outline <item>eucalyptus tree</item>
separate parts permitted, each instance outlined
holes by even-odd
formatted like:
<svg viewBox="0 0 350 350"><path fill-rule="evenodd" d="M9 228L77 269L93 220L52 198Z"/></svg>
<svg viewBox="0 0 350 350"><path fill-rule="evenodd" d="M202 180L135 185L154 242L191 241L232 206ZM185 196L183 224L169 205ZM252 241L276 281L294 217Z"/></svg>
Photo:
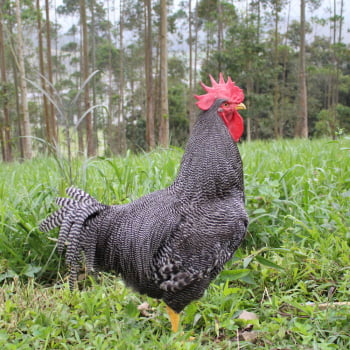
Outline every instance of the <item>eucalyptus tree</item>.
<svg viewBox="0 0 350 350"><path fill-rule="evenodd" d="M222 52L213 52L209 60L202 65L202 80L207 81L207 73L218 72L219 60L223 72L232 77L238 85L245 89L246 103L249 108L242 113L246 119L246 136L248 140L260 137L271 137L273 130L271 120L271 105L273 105L271 91L273 87L274 68L270 54L271 50L271 40L266 41L263 28L261 26L261 20L257 18L256 12L257 4L252 2L245 13L235 17L235 18L227 28L225 32L225 37ZM250 124L250 120L254 122Z"/></svg>
<svg viewBox="0 0 350 350"><path fill-rule="evenodd" d="M339 81L341 73L340 64L341 60L342 44L343 27L344 17L343 18L344 10L344 1L340 0L340 8L338 11L337 5L337 1L335 0L333 2L332 15L329 20L331 26L332 34L332 60L334 71L332 75L330 75L330 88L329 95L330 101L331 123L330 122L333 139L336 135L337 113L337 107L339 100Z"/></svg>
<svg viewBox="0 0 350 350"><path fill-rule="evenodd" d="M81 84L81 51L80 40L78 36L79 29L77 25L73 24L64 35L70 40L66 44L62 45L60 49L63 54L63 57L68 67L65 78L61 81L56 82L62 94L67 96L67 102L72 100L77 93ZM66 127L71 127L74 123L74 116L77 116L77 120L79 120L83 113L82 112L81 100L79 96L76 103L70 106L70 112L69 110L70 120L65 121ZM77 128L77 133L78 151L80 154L84 154L85 146L83 131L83 125L81 122Z"/></svg>
<svg viewBox="0 0 350 350"><path fill-rule="evenodd" d="M80 0L80 22L82 34L82 75L84 83L89 77L89 58L88 35L88 29L87 22L86 7L85 0ZM85 117L86 129L87 155L90 157L96 155L96 150L94 147L92 131L92 119L91 112L88 112ZM90 93L89 84L86 84L84 91L84 107L86 112L90 110L91 105L90 100Z"/></svg>
<svg viewBox="0 0 350 350"><path fill-rule="evenodd" d="M192 0L188 0L188 35L189 57L189 92L190 96L189 101L189 119L190 131L192 131L195 121L194 104L192 99L191 98L193 94L193 88L194 84L193 77L194 76L193 71L193 44L194 40L193 35L193 20L194 14L192 10Z"/></svg>
<svg viewBox="0 0 350 350"><path fill-rule="evenodd" d="M44 54L43 37L42 14L40 4L40 0L36 0L37 21L38 39L38 52L39 58L40 80L42 89L45 91L47 90L47 86L45 76L45 67ZM44 93L42 96L43 102L43 107L45 124L46 138L47 141L53 143L53 138L51 130L51 122L49 106L49 102L47 97Z"/></svg>
<svg viewBox="0 0 350 350"><path fill-rule="evenodd" d="M330 37L324 36L316 36L313 41L309 44L307 49L309 62L308 67L308 92L312 102L309 104L310 114L310 133L317 136L326 135L334 138L339 130L346 133L350 131L349 122L350 88L350 71L347 63L350 61L350 47L344 43L340 43L336 45L337 60L339 60L338 93L338 98L336 106L333 105L332 97L334 92L333 85L333 80L336 74L336 68L333 63L334 55L334 49Z"/></svg>
<svg viewBox="0 0 350 350"><path fill-rule="evenodd" d="M188 77L184 77L188 82L188 97L187 101L189 118L189 131L191 132L196 120L196 114L195 101L193 96L197 88L198 76L197 78L198 55L198 44L199 22L198 13L198 1L189 0L180 2L177 11L173 14L174 22L177 24L175 28L177 42L175 46L179 46L186 42L187 44L187 50L181 54L187 59L187 62L183 61L181 64L188 68ZM179 52L177 48L173 54L179 59Z"/></svg>
<svg viewBox="0 0 350 350"><path fill-rule="evenodd" d="M23 155L25 159L31 159L33 154L32 150L31 127L29 116L28 105L28 95L27 86L25 65L24 58L24 46L22 28L21 9L21 5L20 0L15 0L15 10L17 26L17 53L19 76L20 85L21 105L21 113L23 144Z"/></svg>
<svg viewBox="0 0 350 350"><path fill-rule="evenodd" d="M145 61L145 69L146 83L145 87L146 91L146 140L148 147L150 150L154 148L156 144L155 137L155 131L154 108L154 88L152 66L152 49L153 45L152 34L152 11L151 0L144 0L144 23L145 29L144 29Z"/></svg>
<svg viewBox="0 0 350 350"><path fill-rule="evenodd" d="M47 67L47 79L49 83L48 90L49 88L49 92L53 97L53 80L52 61L51 38L51 32L50 11L50 7L49 0L45 0L45 7L46 19L45 23L46 31L46 45ZM49 142L56 144L58 140L57 129L57 125L56 121L54 105L50 101L49 108L44 112L48 113L47 118L49 122Z"/></svg>
<svg viewBox="0 0 350 350"><path fill-rule="evenodd" d="M126 137L126 120L124 104L125 96L125 79L124 64L125 60L124 49L124 19L126 11L126 1L120 0L119 9L119 112L118 129L119 149L119 153L125 154L127 146Z"/></svg>
<svg viewBox="0 0 350 350"><path fill-rule="evenodd" d="M300 39L299 62L299 109L300 107L296 132L296 136L304 138L308 138L308 107L306 79L305 64L306 59L305 54L306 50L305 49L306 32L305 27L306 27L305 22L306 22L305 15L305 0L300 0Z"/></svg>
<svg viewBox="0 0 350 350"><path fill-rule="evenodd" d="M3 120L0 119L0 139L2 151L2 157L3 161L7 162L11 162L13 159L12 149L11 130L10 118L9 103L9 85L7 81L6 61L5 48L5 37L4 33L3 20L2 9L0 9L0 61L1 79L1 83L0 87L1 91L0 96L1 96L0 103L2 104L3 116Z"/></svg>
<svg viewBox="0 0 350 350"><path fill-rule="evenodd" d="M273 79L273 116L274 124L273 122L274 137L277 138L281 137L280 132L281 116L281 112L279 108L279 104L281 96L280 85L280 80L281 70L279 62L280 60L280 50L279 50L282 40L280 33L281 14L286 5L288 0L267 0L267 10L270 11L273 23L273 28L272 32L273 44L272 58L274 74Z"/></svg>
<svg viewBox="0 0 350 350"><path fill-rule="evenodd" d="M235 5L227 1L217 0L200 0L196 7L196 11L198 18L202 25L202 27L206 34L205 57L207 61L213 51L218 54L217 61L217 70L219 73L222 69L221 64L221 54L225 47L225 34L227 30L237 19L237 13Z"/></svg>
<svg viewBox="0 0 350 350"><path fill-rule="evenodd" d="M2 70L5 70L6 77L1 83L1 98L0 100L3 106L8 112L9 122L9 126L8 130L11 130L11 136L15 136L11 140L12 152L15 153L17 143L19 152L21 158L24 158L24 147L23 126L20 97L19 77L18 79L19 72L18 69L19 65L16 52L17 45L16 34L16 29L17 25L15 11L15 4L13 1L5 0L1 2L0 13L1 11L1 23L3 31L3 43L4 47L2 53L5 57L1 60ZM27 7L23 6L24 11L28 17ZM4 111L4 120L6 117L6 111ZM4 148L6 141L4 138ZM5 77L3 73L1 77Z"/></svg>
<svg viewBox="0 0 350 350"><path fill-rule="evenodd" d="M158 138L159 140L159 144L163 147L168 147L169 141L169 117L168 94L168 60L167 37L167 7L166 0L160 0L160 63L160 113L159 134Z"/></svg>
<svg viewBox="0 0 350 350"><path fill-rule="evenodd" d="M93 77L87 81L93 68L95 59L94 45L95 39L90 36L96 34L95 27L90 30L91 35L89 35L88 27L92 22L94 26L95 12L97 6L95 0L91 0L88 2L80 0L63 0L63 4L57 7L58 14L66 15L79 14L80 30L81 38L80 42L82 54L80 63L81 65L81 79L80 84L85 83L84 88L84 94L83 98L85 119L81 122L85 124L86 136L87 155L91 156L96 154L97 140L94 141L93 128L97 127L93 124L90 91L90 86L95 84L90 80L95 78ZM90 10L92 21L88 22L88 10ZM94 136L97 137L97 131ZM93 56L91 59L91 51ZM92 94L96 94L94 90Z"/></svg>

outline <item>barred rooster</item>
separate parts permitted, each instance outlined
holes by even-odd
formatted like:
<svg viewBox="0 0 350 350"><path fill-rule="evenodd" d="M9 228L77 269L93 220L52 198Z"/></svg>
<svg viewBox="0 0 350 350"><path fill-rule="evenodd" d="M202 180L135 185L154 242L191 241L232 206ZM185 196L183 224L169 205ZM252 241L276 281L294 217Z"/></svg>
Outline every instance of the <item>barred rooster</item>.
<svg viewBox="0 0 350 350"><path fill-rule="evenodd" d="M70 268L69 285L73 288L84 256L87 272L110 271L121 276L128 286L140 293L163 300L166 304L173 331L178 332L180 312L192 301L201 298L206 289L240 245L246 233L248 219L244 204L244 191L242 161L236 144L243 133L243 121L237 110L246 108L242 102L244 98L243 91L229 78L226 83L221 73L217 83L210 75L211 87L201 84L207 94L196 96L198 107L202 110L190 136L176 179L169 187L146 195L128 204L111 206L102 204L81 190L71 187L66 192L71 198L58 198L57 203L61 208L41 223L40 229L46 232L59 226L58 251L65 254L66 263Z"/></svg>

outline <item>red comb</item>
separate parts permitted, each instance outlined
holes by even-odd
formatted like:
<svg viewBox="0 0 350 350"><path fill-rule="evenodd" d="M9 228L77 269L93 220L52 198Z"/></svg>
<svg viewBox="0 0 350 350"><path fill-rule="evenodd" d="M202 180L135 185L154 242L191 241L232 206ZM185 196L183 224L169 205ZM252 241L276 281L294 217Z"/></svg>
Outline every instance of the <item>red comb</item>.
<svg viewBox="0 0 350 350"><path fill-rule="evenodd" d="M242 89L235 85L230 76L227 78L227 82L225 83L222 73L220 73L219 78L218 84L213 77L209 75L212 85L212 87L207 86L202 82L200 82L201 86L208 93L203 95L195 95L195 98L199 101L195 104L201 109L204 110L208 110L212 105L216 99L222 98L227 100L231 102L239 104L244 100L244 95Z"/></svg>

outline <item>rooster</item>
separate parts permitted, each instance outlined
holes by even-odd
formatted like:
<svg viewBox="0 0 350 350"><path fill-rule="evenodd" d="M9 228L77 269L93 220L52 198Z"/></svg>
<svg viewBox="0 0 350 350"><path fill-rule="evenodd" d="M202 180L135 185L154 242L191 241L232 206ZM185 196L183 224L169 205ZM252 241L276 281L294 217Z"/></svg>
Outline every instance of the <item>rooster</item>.
<svg viewBox="0 0 350 350"><path fill-rule="evenodd" d="M58 251L65 254L66 263L70 268L69 287L74 287L83 258L88 272L109 271L121 276L126 284L138 292L164 301L174 332L178 332L180 313L191 301L201 298L206 289L240 245L246 233L248 219L244 204L244 191L242 161L236 144L243 133L243 121L237 110L245 109L243 92L228 76L227 83L220 72L219 83L210 75L212 86L201 85L207 94L196 96L197 105L202 111L199 115L187 144L176 179L169 187L146 195L128 204L122 205L103 205L84 191L71 187L66 192L72 198L59 198L55 201L62 207L42 222L39 228L45 232L59 226Z"/></svg>

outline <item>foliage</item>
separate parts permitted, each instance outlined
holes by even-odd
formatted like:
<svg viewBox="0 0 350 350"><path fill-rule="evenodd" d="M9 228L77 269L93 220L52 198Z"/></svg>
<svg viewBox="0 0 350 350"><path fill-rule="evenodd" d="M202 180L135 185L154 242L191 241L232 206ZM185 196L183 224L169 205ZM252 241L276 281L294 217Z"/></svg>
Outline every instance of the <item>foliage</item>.
<svg viewBox="0 0 350 350"><path fill-rule="evenodd" d="M2 284L0 292L0 343L6 349L53 349L57 348L82 349L227 349L231 348L252 349L322 349L349 348L350 317L349 306L331 305L324 310L308 303L349 302L350 264L349 250L350 240L349 184L350 138L342 136L337 141L319 140L285 140L270 142L257 141L240 145L245 170L246 198L250 219L249 234L234 258L210 287L203 298L187 307L182 316L184 334L173 335L164 313L164 307L155 300L130 292L119 279L105 274L99 284L87 279L82 291L69 292L65 282L66 273L54 249L55 232L48 236L38 231L38 223L55 209L52 203L54 197L64 195L64 189L68 184L62 168L53 158L41 158L19 164L3 165L0 169L0 265ZM125 158L96 158L85 161L74 160L75 183L103 202L113 204L128 202L144 194L171 184L176 172L183 151L176 149L139 155L127 154ZM254 344L237 338L247 327L248 322L258 334ZM258 320L245 321L237 318L242 309L252 311L258 315ZM137 308L145 299L149 304L147 310L141 313ZM52 285L58 276L58 284Z"/></svg>
<svg viewBox="0 0 350 350"><path fill-rule="evenodd" d="M115 46L110 43L106 41L102 41L97 47L96 54L96 66L98 69L105 70L108 68L109 64L109 59L111 62L111 69L112 67L114 73L112 74L116 75L119 74L119 50L115 48Z"/></svg>
<svg viewBox="0 0 350 350"><path fill-rule="evenodd" d="M262 1L232 2L221 0L203 0L194 2L168 2L168 86L169 116L171 145L182 146L188 134L189 103L193 97L189 95L189 44L192 44L192 89L200 90L199 79L208 83L208 73L216 78L221 70L225 76L230 75L245 92L248 107L243 116L249 119L250 130L243 136L255 139L263 139L294 136L300 105L298 88L300 36L300 22L293 13L294 9L290 0L277 1L267 0ZM89 72L100 71L89 84L91 98L90 105L102 104L109 107L108 113L92 112L94 144L100 153L115 152L125 148L117 146L125 139L117 134L127 132L126 144L131 146L134 152L146 149L145 131L146 107L145 84L145 25L144 2L139 0L124 0L114 4L100 0L86 1L87 11ZM333 2L331 12L327 11L322 18L313 17L305 24L308 37L306 48L306 71L307 75L309 136L336 136L337 128L350 132L347 109L350 104L349 44L344 41L345 19L339 14L346 13L346 3L339 7ZM81 54L80 50L82 37L79 32L79 0L64 0L57 4L50 4L51 20L51 43L55 53L52 57L53 85L62 100L69 100L82 86ZM10 133L3 136L3 118L0 114L0 136L9 139L0 144L1 148L10 143L16 158L21 153L20 136L23 132L19 115L19 102L20 90L16 65L16 30L13 1L5 0L2 5L4 68L7 75L7 84L0 84L0 108L7 102L10 118ZM25 62L27 78L40 86L39 68L38 14L32 1L20 1L25 41ZM152 7L153 106L155 121L158 115L157 108L159 92L159 27L160 21L159 2L153 2ZM42 96L33 86L28 86L28 97L31 104L30 119L33 136L49 139L44 128L39 127L46 121ZM74 106L70 106L69 121L57 115L57 122L60 129L64 129L67 124L71 125L83 115L82 99L78 99ZM46 48L46 38L45 7L40 9L42 39ZM87 142L83 126L78 130L80 151L83 152ZM320 5L320 1L308 1L307 12L309 16ZM46 49L43 49L44 69L48 66ZM118 128L120 117L127 127ZM35 151L41 151L41 147L37 148L35 143Z"/></svg>
<svg viewBox="0 0 350 350"><path fill-rule="evenodd" d="M224 33L224 43L222 48L215 48L216 42L209 41L213 47L203 61L201 69L201 76L203 81L207 81L208 74L217 75L221 71L230 76L244 89L249 107L245 114L251 118L251 135L253 139L261 139L277 137L276 129L280 137L293 137L299 110L299 92L298 88L300 35L300 22L294 20L288 25L286 32L276 31L282 20L283 8L287 5L288 1L272 2L250 2L251 8L226 26ZM335 33L333 39L321 36L314 32L311 23L306 23L306 31L310 37L306 47L306 62L308 93L308 108L309 132L310 136L326 136L330 133L334 138L336 129L335 125L347 124L343 127L345 132L349 132L346 115L337 113L327 115L325 122L335 124L325 135L316 125L319 119L319 113L323 110L334 109L338 103L345 106L349 106L349 72L347 63L349 59L349 46L340 41L334 43ZM335 28L331 18L320 23L324 27L329 26L331 30ZM215 6L216 1L202 1L199 6ZM267 6L271 11L267 10L262 18L260 11ZM263 24L263 20L270 22L270 26ZM211 17L212 25L215 25L215 19ZM319 6L314 1L313 6ZM337 17L338 23L342 17Z"/></svg>
<svg viewBox="0 0 350 350"><path fill-rule="evenodd" d="M185 63L183 60L174 57L169 59L168 65L169 77L168 97L170 121L169 122L171 144L175 146L184 146L187 141L189 133L188 106L188 89L187 84L183 83L185 76Z"/></svg>
<svg viewBox="0 0 350 350"><path fill-rule="evenodd" d="M337 130L348 130L350 126L350 107L344 106L339 103L336 107L336 111L338 118L337 120L333 121L331 116L333 111L329 110L322 110L318 113L317 117L317 121L315 125L315 131L316 136L325 135L332 136L332 129L334 128Z"/></svg>

